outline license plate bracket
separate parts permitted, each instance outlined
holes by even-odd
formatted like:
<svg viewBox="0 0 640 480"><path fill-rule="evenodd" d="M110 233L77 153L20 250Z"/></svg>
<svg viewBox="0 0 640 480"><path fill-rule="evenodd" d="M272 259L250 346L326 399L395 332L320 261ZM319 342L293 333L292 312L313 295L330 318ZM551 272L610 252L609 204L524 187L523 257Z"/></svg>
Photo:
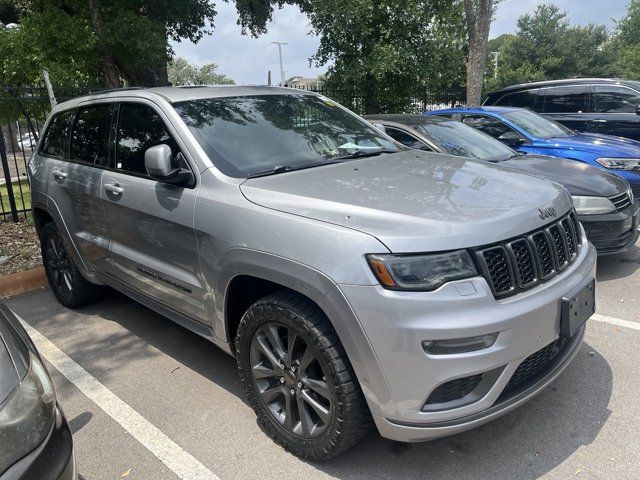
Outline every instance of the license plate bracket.
<svg viewBox="0 0 640 480"><path fill-rule="evenodd" d="M561 311L560 334L564 337L573 337L584 323L595 313L595 279L588 279L562 298Z"/></svg>

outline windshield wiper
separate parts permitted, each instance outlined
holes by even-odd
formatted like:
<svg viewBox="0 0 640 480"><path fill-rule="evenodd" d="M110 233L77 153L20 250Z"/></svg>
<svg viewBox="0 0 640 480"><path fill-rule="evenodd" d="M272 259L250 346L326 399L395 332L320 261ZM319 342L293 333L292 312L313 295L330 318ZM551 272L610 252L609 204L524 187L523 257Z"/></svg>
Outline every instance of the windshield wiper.
<svg viewBox="0 0 640 480"><path fill-rule="evenodd" d="M387 149L381 148L383 149L371 150L363 150L359 149L352 152L328 158L329 161L344 160L356 158L362 158L376 156L383 154L396 153L400 150L395 150Z"/></svg>
<svg viewBox="0 0 640 480"><path fill-rule="evenodd" d="M258 172L247 175L246 178L248 179L267 176L272 175L306 169L329 164L334 163L339 163L344 160L337 159L330 159L326 161L320 162L315 162L296 166L282 165L276 166L268 170Z"/></svg>

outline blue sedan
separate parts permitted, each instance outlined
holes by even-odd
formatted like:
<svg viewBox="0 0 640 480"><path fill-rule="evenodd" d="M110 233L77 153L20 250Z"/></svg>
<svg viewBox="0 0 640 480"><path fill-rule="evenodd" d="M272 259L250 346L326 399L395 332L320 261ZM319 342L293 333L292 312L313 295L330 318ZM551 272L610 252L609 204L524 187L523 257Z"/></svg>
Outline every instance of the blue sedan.
<svg viewBox="0 0 640 480"><path fill-rule="evenodd" d="M616 174L630 182L635 198L640 198L640 142L621 137L577 132L526 109L506 107L459 107L424 113L426 115L440 115L459 120L484 132L517 150L527 153L566 158L590 164Z"/></svg>

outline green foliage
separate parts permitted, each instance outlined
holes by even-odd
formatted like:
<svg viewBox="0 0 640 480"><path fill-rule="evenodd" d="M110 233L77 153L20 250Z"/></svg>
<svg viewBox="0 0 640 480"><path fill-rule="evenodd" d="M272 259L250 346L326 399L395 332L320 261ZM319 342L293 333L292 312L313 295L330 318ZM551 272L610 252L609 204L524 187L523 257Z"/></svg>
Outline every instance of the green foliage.
<svg viewBox="0 0 640 480"><path fill-rule="evenodd" d="M617 53L617 58L616 67L620 75L625 78L634 79L640 79L640 0L631 0L627 8L627 12L625 16L617 22L617 36L608 46L608 50Z"/></svg>
<svg viewBox="0 0 640 480"><path fill-rule="evenodd" d="M567 78L578 76L611 76L616 74L615 59L616 53L610 46L611 35L605 26L594 24L583 26L572 26L567 19L567 12L561 12L557 6L550 4L540 4L533 14L525 14L517 20L517 30L515 35L504 35L490 41L487 50L488 54L485 84L485 90L490 91L511 84L537 80ZM490 51L499 53L498 77L494 79L494 63Z"/></svg>
<svg viewBox="0 0 640 480"><path fill-rule="evenodd" d="M444 88L460 84L464 76L464 56L465 34L462 3L458 1L432 0L361 0L350 2L339 0L315 0L304 8L309 16L313 29L320 38L320 47L313 59L318 66L329 65L326 87L339 100L362 98L363 104L348 106L366 112L410 110L412 101L423 86Z"/></svg>
<svg viewBox="0 0 640 480"><path fill-rule="evenodd" d="M203 85L226 84L235 84L234 80L225 74L217 73L218 64L212 63L206 64L199 67L188 63L184 58L178 57L171 61L168 67L168 78L172 85Z"/></svg>
<svg viewBox="0 0 640 480"><path fill-rule="evenodd" d="M90 28L87 22L63 12L47 9L36 15L25 17L18 28L9 30L0 30L0 84L19 85L37 83L42 79L42 69L47 68L57 83L69 85L79 85L96 84L100 76L100 64L95 55L95 42Z"/></svg>

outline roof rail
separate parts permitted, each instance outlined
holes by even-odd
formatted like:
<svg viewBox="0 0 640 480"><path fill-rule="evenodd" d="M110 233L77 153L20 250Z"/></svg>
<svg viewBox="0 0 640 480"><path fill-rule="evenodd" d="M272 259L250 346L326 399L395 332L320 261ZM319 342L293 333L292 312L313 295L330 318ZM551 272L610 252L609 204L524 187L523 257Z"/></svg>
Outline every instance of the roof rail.
<svg viewBox="0 0 640 480"><path fill-rule="evenodd" d="M81 98L94 95L113 92L133 90L138 90L146 88L147 87L141 87L137 86L135 87L125 87L106 89L99 90L89 93L70 98L69 100Z"/></svg>

